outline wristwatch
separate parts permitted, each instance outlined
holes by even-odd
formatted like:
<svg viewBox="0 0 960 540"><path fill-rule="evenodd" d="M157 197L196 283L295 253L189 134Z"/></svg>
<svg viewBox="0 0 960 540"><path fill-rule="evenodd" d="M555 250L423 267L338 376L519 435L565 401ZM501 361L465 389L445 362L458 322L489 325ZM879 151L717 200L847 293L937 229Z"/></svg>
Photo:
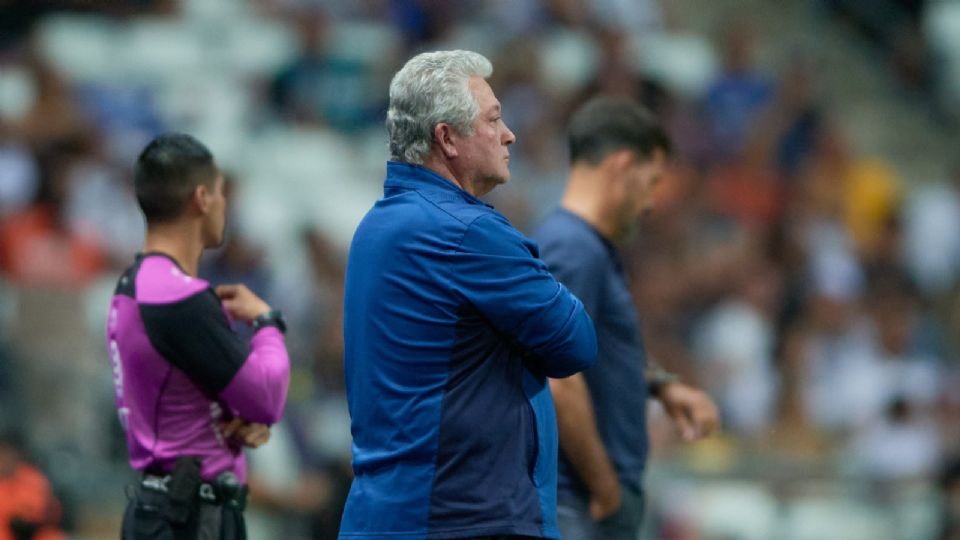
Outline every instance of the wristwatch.
<svg viewBox="0 0 960 540"><path fill-rule="evenodd" d="M286 333L287 327L286 322L281 312L275 309L271 309L270 311L260 315L254 319L252 325L254 332L259 331L262 327L271 326L278 328L282 333Z"/></svg>
<svg viewBox="0 0 960 540"><path fill-rule="evenodd" d="M654 397L659 397L661 390L667 385L679 381L679 376L664 369L660 366L655 364L651 366L646 375L648 390L649 394Z"/></svg>

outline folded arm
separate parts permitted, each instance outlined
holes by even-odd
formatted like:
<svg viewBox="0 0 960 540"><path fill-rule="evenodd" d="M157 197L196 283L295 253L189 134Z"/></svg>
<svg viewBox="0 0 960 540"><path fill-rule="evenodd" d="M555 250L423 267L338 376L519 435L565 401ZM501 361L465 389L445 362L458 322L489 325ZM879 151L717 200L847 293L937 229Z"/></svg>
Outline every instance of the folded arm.
<svg viewBox="0 0 960 540"><path fill-rule="evenodd" d="M232 330L217 295L209 288L174 303L152 304L140 304L140 310L150 342L165 358L188 375L192 381L209 395L217 397L248 422L272 424L281 418L289 382L289 360L282 334L277 328L266 326L255 333L248 346Z"/></svg>
<svg viewBox="0 0 960 540"><path fill-rule="evenodd" d="M596 337L593 325L581 302L551 275L542 261L536 257L534 244L525 238L501 217L491 214L477 219L470 225L456 255L454 269L454 286L464 297L486 316L497 329L535 356L535 361L546 376L565 377L590 367L596 360Z"/></svg>

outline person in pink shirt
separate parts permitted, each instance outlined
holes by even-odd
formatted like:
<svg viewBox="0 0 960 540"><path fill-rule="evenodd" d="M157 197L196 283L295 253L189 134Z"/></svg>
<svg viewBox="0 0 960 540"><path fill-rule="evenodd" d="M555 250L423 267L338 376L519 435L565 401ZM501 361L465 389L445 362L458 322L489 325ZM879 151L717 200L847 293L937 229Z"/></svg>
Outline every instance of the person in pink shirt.
<svg viewBox="0 0 960 540"><path fill-rule="evenodd" d="M144 475L124 514L123 539L172 538L246 538L242 513L246 494L246 468L243 446L257 447L269 438L269 426L281 418L289 382L289 360L283 336L286 327L281 315L242 284L214 287L196 275L201 252L224 242L225 202L222 177L208 148L188 134L162 134L147 145L138 159L135 175L136 196L148 224L144 249L119 279L108 313L106 343L114 374L115 401L127 441L131 466ZM231 330L231 319L253 325L254 333L248 344Z"/></svg>

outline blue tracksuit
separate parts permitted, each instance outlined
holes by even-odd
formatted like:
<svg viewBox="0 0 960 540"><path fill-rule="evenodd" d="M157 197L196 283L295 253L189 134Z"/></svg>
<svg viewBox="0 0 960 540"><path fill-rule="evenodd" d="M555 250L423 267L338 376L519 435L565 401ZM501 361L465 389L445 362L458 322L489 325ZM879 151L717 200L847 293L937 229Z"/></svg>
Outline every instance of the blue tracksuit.
<svg viewBox="0 0 960 540"><path fill-rule="evenodd" d="M597 353L594 328L580 301L549 274L534 243L518 232L500 213L436 173L417 165L389 162L384 195L367 214L355 233L348 260L345 296L345 365L348 400L352 420L354 480L342 519L340 538L440 539L498 535L520 535L558 539L555 519L557 448L555 415L546 377L564 377L591 366Z"/></svg>

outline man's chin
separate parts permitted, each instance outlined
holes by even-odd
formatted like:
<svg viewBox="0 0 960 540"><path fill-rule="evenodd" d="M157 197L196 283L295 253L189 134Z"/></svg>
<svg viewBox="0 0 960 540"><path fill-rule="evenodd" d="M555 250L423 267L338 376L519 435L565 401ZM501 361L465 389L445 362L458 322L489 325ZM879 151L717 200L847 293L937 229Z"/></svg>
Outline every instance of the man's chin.
<svg viewBox="0 0 960 540"><path fill-rule="evenodd" d="M226 235L222 233L217 237L208 239L205 243L204 248L207 249L216 249L222 247L225 243Z"/></svg>
<svg viewBox="0 0 960 540"><path fill-rule="evenodd" d="M506 176L500 175L487 175L480 180L478 185L480 186L479 192L479 196L485 195L498 186L507 183L510 177L508 173Z"/></svg>

